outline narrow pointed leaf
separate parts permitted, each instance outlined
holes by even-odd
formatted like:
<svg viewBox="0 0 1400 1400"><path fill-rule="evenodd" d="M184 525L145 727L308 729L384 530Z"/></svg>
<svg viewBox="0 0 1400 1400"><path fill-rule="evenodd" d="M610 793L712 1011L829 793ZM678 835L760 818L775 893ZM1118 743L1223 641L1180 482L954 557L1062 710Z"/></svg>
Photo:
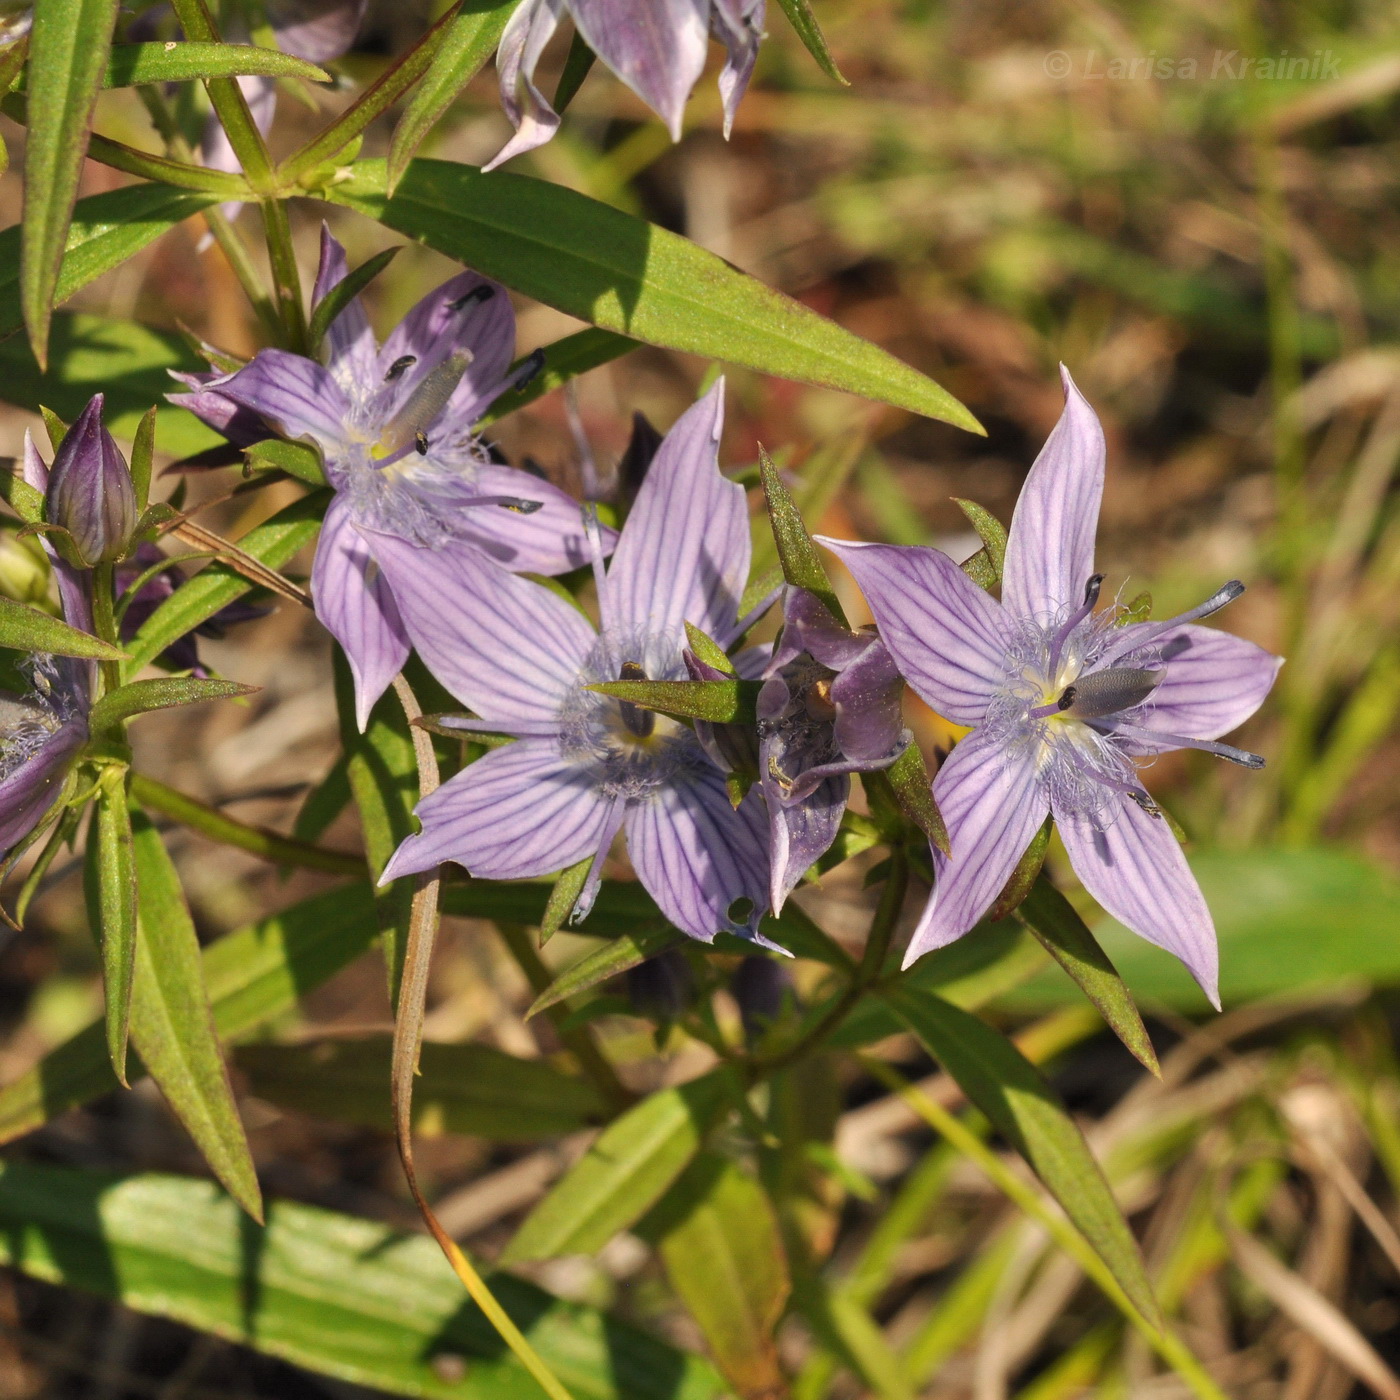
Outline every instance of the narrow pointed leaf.
<svg viewBox="0 0 1400 1400"><path fill-rule="evenodd" d="M1007 532L998 520L978 504L969 500L953 498L980 537L993 577L993 582L999 584L1002 578L1007 541Z"/></svg>
<svg viewBox="0 0 1400 1400"><path fill-rule="evenodd" d="M404 1234L373 1221L284 1201L270 1203L266 1227L255 1225L211 1182L153 1174L120 1177L32 1163L6 1163L0 1170L0 1260L28 1274L181 1323L357 1387L430 1400L537 1400L539 1388L471 1304L433 1242L420 1234ZM728 1392L708 1364L594 1309L562 1301L523 1280L496 1273L489 1286L576 1400L722 1400Z"/></svg>
<svg viewBox="0 0 1400 1400"><path fill-rule="evenodd" d="M145 622L129 645L131 672L153 660L173 642L252 589L253 584L230 565L215 560L167 598ZM271 568L280 568L316 537L330 493L318 493L295 502L251 530L237 542L240 549Z"/></svg>
<svg viewBox="0 0 1400 1400"><path fill-rule="evenodd" d="M132 819L132 838L140 900L140 928L131 1012L131 1037L144 1064L219 1180L250 1215L261 1220L262 1200L252 1160L232 1092L203 979L199 943L178 876L157 830L138 808Z"/></svg>
<svg viewBox="0 0 1400 1400"><path fill-rule="evenodd" d="M539 927L539 936L541 945L548 941L564 924L570 916L586 881L593 862L593 856L588 856L559 874L551 890Z"/></svg>
<svg viewBox="0 0 1400 1400"><path fill-rule="evenodd" d="M542 348L543 368L519 389L508 389L493 402L479 421L479 426L486 426L532 402L582 374L618 358L637 347L638 341L611 331L589 328L558 339ZM511 368L520 370L526 362L522 358Z"/></svg>
<svg viewBox="0 0 1400 1400"><path fill-rule="evenodd" d="M527 1019L550 1007L592 988L646 961L657 954L684 941L685 935L670 926L657 926L622 935L607 942L599 949L576 962L557 977L536 999L525 1014Z"/></svg>
<svg viewBox="0 0 1400 1400"><path fill-rule="evenodd" d="M343 754L338 757L325 778L308 792L294 820L292 834L295 839L310 843L317 842L352 802L347 770L348 761Z"/></svg>
<svg viewBox="0 0 1400 1400"><path fill-rule="evenodd" d="M271 438L246 448L244 455L249 471L280 470L313 486L324 487L327 482L321 455L316 448L306 443Z"/></svg>
<svg viewBox="0 0 1400 1400"><path fill-rule="evenodd" d="M113 1074L124 1086L127 1082L126 1065L138 935L137 890L133 858L131 825L124 783L118 781L98 791L84 874L89 919L100 946L103 975L105 1040Z"/></svg>
<svg viewBox="0 0 1400 1400"><path fill-rule="evenodd" d="M824 72L836 82L849 86L848 80L843 76L830 53L824 36L806 0L779 0L782 9L806 48Z"/></svg>
<svg viewBox="0 0 1400 1400"><path fill-rule="evenodd" d="M1017 910L1040 877L1050 840L1052 821L1048 816L1031 841L1007 880L1006 884L984 917L988 923L995 923L1007 917Z"/></svg>
<svg viewBox="0 0 1400 1400"><path fill-rule="evenodd" d="M258 688L231 681L188 677L184 678L161 678L131 682L103 697L93 708L91 722L94 729L99 729L149 711L248 695L256 692Z"/></svg>
<svg viewBox="0 0 1400 1400"><path fill-rule="evenodd" d="M0 497L24 523L42 522L44 511L44 494L25 482L17 469L0 470Z"/></svg>
<svg viewBox="0 0 1400 1400"><path fill-rule="evenodd" d="M696 718L718 723L756 723L755 704L761 682L736 679L715 681L620 681L595 683L587 688L651 710L683 718Z"/></svg>
<svg viewBox="0 0 1400 1400"><path fill-rule="evenodd" d="M49 654L109 661L123 660L126 654L114 646L75 628L44 612L0 596L0 646L22 652L44 652Z"/></svg>
<svg viewBox="0 0 1400 1400"><path fill-rule="evenodd" d="M767 1195L754 1179L725 1157L702 1151L646 1223L646 1236L656 1239L669 1281L701 1330L713 1360L740 1396L758 1398L786 1393L787 1387L774 1336L792 1286L778 1224Z"/></svg>
<svg viewBox="0 0 1400 1400"><path fill-rule="evenodd" d="M556 112L562 116L578 92L596 60L596 55L576 29L557 85L552 103Z"/></svg>
<svg viewBox="0 0 1400 1400"><path fill-rule="evenodd" d="M735 674L732 662L719 644L697 627L687 621L685 627L689 648L701 662L731 676Z"/></svg>
<svg viewBox="0 0 1400 1400"><path fill-rule="evenodd" d="M31 121L26 138L24 204L20 256L20 274L24 320L35 355L41 366L46 363L48 333L94 107L105 74L119 0L47 0L35 5L28 64Z"/></svg>
<svg viewBox="0 0 1400 1400"><path fill-rule="evenodd" d="M946 855L950 849L947 830L932 794L932 783L921 749L912 739L896 761L882 773L870 774L864 781L877 785L882 778L888 782L895 799L903 813L920 828L932 844Z"/></svg>
<svg viewBox="0 0 1400 1400"><path fill-rule="evenodd" d="M246 75L298 78L316 82L329 82L331 75L315 65L275 49L252 45L202 42L121 43L112 47L102 82L104 89L169 82L179 82Z"/></svg>
<svg viewBox="0 0 1400 1400"><path fill-rule="evenodd" d="M772 531L784 577L788 584L810 591L821 601L838 621L845 623L845 614L830 583L821 555L812 540L792 495L766 451L760 449L760 470Z"/></svg>
<svg viewBox="0 0 1400 1400"><path fill-rule="evenodd" d="M369 886L353 883L316 896L224 936L205 949L201 958L204 980L219 1036L234 1040L298 1008L300 1000L369 948L376 934ZM0 1143L11 1141L63 1113L112 1091L118 1086L106 1051L103 1024L95 1022L49 1053L37 1065L0 1089ZM143 1072L132 1055L131 1078Z"/></svg>
<svg viewBox="0 0 1400 1400"><path fill-rule="evenodd" d="M138 512L143 514L147 511L154 450L157 408L153 405L142 418L133 440L130 462L130 471L136 495Z"/></svg>
<svg viewBox="0 0 1400 1400"><path fill-rule="evenodd" d="M753 367L767 373L844 390L981 432L975 418L941 387L906 364L677 235L563 187L522 176L440 161L413 161L392 197L387 196L384 164L373 160L356 163L351 178L326 190L326 198L374 218L531 297L599 327L658 345Z"/></svg>
<svg viewBox="0 0 1400 1400"><path fill-rule="evenodd" d="M502 1256L503 1263L552 1258L565 1254L592 1254L619 1231L630 1227L652 1207L691 1161L705 1139L735 1101L737 1087L725 1067L684 1085L652 1094L616 1119L530 1214Z"/></svg>
<svg viewBox="0 0 1400 1400"><path fill-rule="evenodd" d="M1157 1057L1134 1001L1114 966L1069 901L1044 877L1035 881L1018 908L1019 916L1098 1010L1127 1049L1153 1074L1160 1074Z"/></svg>
<svg viewBox="0 0 1400 1400"><path fill-rule="evenodd" d="M905 982L889 987L882 994L892 1009L1000 1132L1027 1161L1142 1314L1154 1322L1160 1315L1137 1243L1081 1133L1043 1077L1015 1046L981 1019Z"/></svg>
<svg viewBox="0 0 1400 1400"><path fill-rule="evenodd" d="M478 5L463 5L447 25L431 64L395 128L387 161L387 183L391 194L425 138L496 49L505 25L516 5L516 0L507 0L484 9Z"/></svg>
<svg viewBox="0 0 1400 1400"><path fill-rule="evenodd" d="M507 1141L539 1140L580 1130L603 1117L606 1107L594 1086L541 1060L524 1060L485 1045L426 1043L422 1044L413 1105L414 1133L429 1137L450 1133ZM391 1038L386 1035L353 1040L335 1038L292 1045L249 1045L238 1051L235 1059L255 1095L284 1107L341 1122L391 1130L392 1119L387 1087L390 1072Z"/></svg>
<svg viewBox="0 0 1400 1400"><path fill-rule="evenodd" d="M360 295L373 279L393 261L401 249L396 246L382 251L367 260L341 280L317 304L309 321L308 336L312 353L317 354L322 339L330 326L351 301Z"/></svg>

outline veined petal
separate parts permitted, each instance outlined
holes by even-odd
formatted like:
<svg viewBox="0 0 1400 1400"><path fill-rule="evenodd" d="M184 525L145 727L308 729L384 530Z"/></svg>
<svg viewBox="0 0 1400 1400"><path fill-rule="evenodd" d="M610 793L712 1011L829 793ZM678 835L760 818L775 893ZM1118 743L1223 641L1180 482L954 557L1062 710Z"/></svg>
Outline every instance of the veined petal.
<svg viewBox="0 0 1400 1400"><path fill-rule="evenodd" d="M895 663L887 648L877 638L869 638L865 650L839 673L831 683L830 698L836 709L835 734L838 747L850 759L859 764L891 759L900 751L906 732L903 727L901 700L903 686Z"/></svg>
<svg viewBox="0 0 1400 1400"><path fill-rule="evenodd" d="M1202 740L1214 740L1243 724L1260 706L1273 684L1284 661L1250 642L1215 629L1188 624L1153 640L1152 651L1165 665L1165 674L1151 695L1146 727ZM1153 624L1130 624L1121 630L1125 635L1150 628ZM1140 664L1129 655L1122 664Z"/></svg>
<svg viewBox="0 0 1400 1400"><path fill-rule="evenodd" d="M1096 414L1074 385L1067 369L1060 369L1067 406L1031 469L1017 503L1008 536L1002 586L1002 603L1013 616L1047 620L1082 603L1087 581L1093 573L1094 545L1104 481L1105 449L1103 431Z"/></svg>
<svg viewBox="0 0 1400 1400"><path fill-rule="evenodd" d="M311 583L316 616L340 644L349 663L355 683L357 723L363 733L371 710L406 661L410 650L408 635L388 583L373 557L368 543L355 528L348 505L338 495L327 509L314 560Z"/></svg>
<svg viewBox="0 0 1400 1400"><path fill-rule="evenodd" d="M829 848L835 839L849 798L850 780L845 776L829 776L800 801L784 803L775 783L765 778L763 788L769 820L771 872L770 896L773 912L780 913L786 899L808 870Z"/></svg>
<svg viewBox="0 0 1400 1400"><path fill-rule="evenodd" d="M1004 610L964 574L952 560L934 548L856 543L817 536L818 542L835 552L850 569L872 609L883 642L908 682L937 712L959 724L976 726L984 718L989 698L1005 679L1006 658L1013 639L1012 625Z"/></svg>
<svg viewBox="0 0 1400 1400"><path fill-rule="evenodd" d="M0 856L6 853L37 826L61 794L68 769L87 738L88 732L85 722L71 720L59 728L24 762L0 782Z"/></svg>
<svg viewBox="0 0 1400 1400"><path fill-rule="evenodd" d="M374 384L382 386L393 368L411 357L410 363L387 384L376 404L376 413L387 421L401 410L430 373L462 350L471 356L459 383L433 421L438 425L434 436L469 429L501 388L505 372L514 355L516 332L514 311L504 287L469 271L448 280L421 299L395 328L379 353Z"/></svg>
<svg viewBox="0 0 1400 1400"><path fill-rule="evenodd" d="M718 81L725 112L723 131L726 139L730 136L737 107L746 90L753 72L762 35L765 13L765 0L713 0L711 27L716 37L726 46L727 59Z"/></svg>
<svg viewBox="0 0 1400 1400"><path fill-rule="evenodd" d="M324 358L328 367L348 394L365 389L376 382L377 349L367 313L361 298L357 296L348 303L327 329L324 339ZM332 234L324 220L321 228L320 259L312 295L313 309L348 275L348 266L344 248Z"/></svg>
<svg viewBox="0 0 1400 1400"><path fill-rule="evenodd" d="M548 142L556 132L560 118L534 81L534 73L542 53L557 28L565 8L565 0L523 0L507 23L498 46L496 58L502 106L517 134L482 169L488 172L515 156L532 150ZM523 105L517 93L522 85L525 95Z"/></svg>
<svg viewBox="0 0 1400 1400"><path fill-rule="evenodd" d="M362 531L389 582L410 638L425 664L449 691L482 718L498 722L509 733L512 721L556 721L566 695L578 679L584 659L597 639L592 626L574 606L544 586L511 574L468 547L431 550L386 534Z"/></svg>
<svg viewBox="0 0 1400 1400"><path fill-rule="evenodd" d="M974 736L957 744L936 775L932 790L949 833L951 856L932 849L936 884L904 957L905 968L925 953L948 944L965 934L984 916L1001 891L1050 809L1031 762L1009 757L1005 751Z"/></svg>
<svg viewBox="0 0 1400 1400"><path fill-rule="evenodd" d="M718 447L723 424L723 378L676 421L658 450L623 529L608 570L603 605L604 627L626 632L681 637L687 620L726 646L730 642L752 554L744 488L724 478L718 468Z"/></svg>
<svg viewBox="0 0 1400 1400"><path fill-rule="evenodd" d="M424 498L440 500L444 517L451 520L454 536L511 571L555 575L586 565L591 557L578 502L555 485L528 473L501 464L473 465L469 476L413 474L414 489ZM482 496L511 497L539 503L539 509L527 514L496 505L473 505L474 500ZM606 527L600 529L604 555L611 552L616 542L616 532Z"/></svg>
<svg viewBox="0 0 1400 1400"><path fill-rule="evenodd" d="M219 390L208 387L211 383L222 380L224 376L210 373L189 373L178 371L168 371L173 379L186 385L191 392L182 394L174 393L165 395L168 402L189 412L225 437L237 447L246 447L274 436L266 421L258 414L222 394Z"/></svg>
<svg viewBox="0 0 1400 1400"><path fill-rule="evenodd" d="M345 424L351 406L338 383L327 369L311 359L278 349L264 349L245 367L224 378L214 381L207 387L259 414L281 435L291 439L310 437L330 453L345 441Z"/></svg>
<svg viewBox="0 0 1400 1400"><path fill-rule="evenodd" d="M1166 820L1149 815L1129 800L1115 802L1116 818L1101 831L1088 818L1056 815L1057 825L1077 876L1101 906L1137 934L1173 954L1184 963L1213 1005L1218 1009L1218 949L1213 922L1202 893Z"/></svg>
<svg viewBox="0 0 1400 1400"><path fill-rule="evenodd" d="M765 815L756 793L751 791L737 810L730 805L723 779L717 769L698 770L690 780L661 788L653 798L630 806L625 819L629 854L639 879L671 923L691 936L709 943L719 931L733 930L755 938L758 922L767 909L769 876ZM749 918L737 922L728 915L731 904L744 897L753 903Z"/></svg>
<svg viewBox="0 0 1400 1400"><path fill-rule="evenodd" d="M521 878L560 871L594 852L609 806L594 790L573 762L562 758L556 740L522 739L492 750L423 799L415 810L424 831L404 841L387 866L380 883L451 861L463 865L474 877L503 879Z"/></svg>
<svg viewBox="0 0 1400 1400"><path fill-rule="evenodd" d="M674 141L680 138L685 103L704 68L707 55L709 0L568 0L577 29L600 59L665 121Z"/></svg>

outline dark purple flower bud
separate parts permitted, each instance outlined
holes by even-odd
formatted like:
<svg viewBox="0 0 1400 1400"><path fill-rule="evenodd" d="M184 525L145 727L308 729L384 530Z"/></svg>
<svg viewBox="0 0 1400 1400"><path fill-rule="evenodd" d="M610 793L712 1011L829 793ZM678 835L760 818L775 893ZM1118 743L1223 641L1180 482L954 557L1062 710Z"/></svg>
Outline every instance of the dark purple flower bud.
<svg viewBox="0 0 1400 1400"><path fill-rule="evenodd" d="M82 561L89 566L113 561L125 555L137 523L138 512L135 490L127 464L101 421L103 394L95 395L69 430L56 454L50 473L46 499L47 522L67 530Z"/></svg>
<svg viewBox="0 0 1400 1400"><path fill-rule="evenodd" d="M786 1000L793 996L793 986L790 973L784 964L773 958L755 955L744 958L731 979L730 990L737 1003L746 1037L751 1043L757 1040L782 1011Z"/></svg>
<svg viewBox="0 0 1400 1400"><path fill-rule="evenodd" d="M666 950L627 971L626 976L627 994L635 1014L657 1022L673 1022L686 1011L694 999L694 981L688 962L676 948Z"/></svg>
<svg viewBox="0 0 1400 1400"><path fill-rule="evenodd" d="M775 912L805 872L834 842L849 795L849 774L889 767L910 741L901 719L902 680L879 637L869 628L851 632L811 592L789 587L784 599L784 630L757 701L760 780L769 811L772 848L772 895Z"/></svg>

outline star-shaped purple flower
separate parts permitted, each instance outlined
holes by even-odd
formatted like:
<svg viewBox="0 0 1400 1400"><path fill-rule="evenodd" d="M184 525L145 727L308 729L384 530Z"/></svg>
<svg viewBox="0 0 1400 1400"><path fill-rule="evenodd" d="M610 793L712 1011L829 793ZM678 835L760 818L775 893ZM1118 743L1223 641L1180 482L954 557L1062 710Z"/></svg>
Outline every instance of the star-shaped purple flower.
<svg viewBox="0 0 1400 1400"><path fill-rule="evenodd" d="M784 629L757 700L760 783L768 810L772 856L772 906L776 913L807 870L833 843L850 795L850 774L889 767L912 738L901 721L902 679L891 656L872 629L853 631L838 621L818 597L804 589L788 587L784 601Z"/></svg>
<svg viewBox="0 0 1400 1400"><path fill-rule="evenodd" d="M962 936L987 912L1047 814L1053 814L1077 875L1096 901L1135 932L1179 957L1217 1006L1218 954L1213 921L1171 829L1141 785L1137 761L1173 749L1196 748L1257 768L1263 760L1216 741L1256 712L1283 662L1246 641L1192 624L1240 595L1242 584L1228 583L1198 607L1171 620L1124 624L1113 608L1095 613L1102 577L1094 571L1093 547L1104 479L1104 438L1097 417L1064 371L1066 409L1027 478L1009 531L1000 604L974 585L952 560L935 549L822 541L846 562L869 601L884 641L910 684L941 715L974 731L956 746L934 780L934 794L949 831L951 856L933 852L937 884L909 946L905 964Z"/></svg>
<svg viewBox="0 0 1400 1400"><path fill-rule="evenodd" d="M509 372L515 341L514 313L501 286L466 271L447 281L415 306L380 348L359 298L349 303L326 332L327 365L280 349L264 349L245 367L228 376L178 375L194 392L170 398L243 446L272 432L318 445L336 496L327 511L313 566L312 591L317 616L342 646L354 673L360 725L408 656L410 643L390 587L373 560L370 539L395 536L447 556L465 549L485 554L508 569L556 575L588 561L588 547L577 502L546 480L495 462L473 430L484 409L521 377ZM314 296L318 303L347 275L344 250L325 228Z"/></svg>
<svg viewBox="0 0 1400 1400"><path fill-rule="evenodd" d="M566 13L593 52L665 121L673 140L679 140L685 104L705 66L711 35L725 46L728 58L719 80L725 115L724 132L728 137L737 107L750 81L763 31L765 0L523 0L507 24L498 48L497 62L502 104L517 133L485 168L489 169L551 140L561 118L534 82L535 69L546 46Z"/></svg>
<svg viewBox="0 0 1400 1400"><path fill-rule="evenodd" d="M717 470L723 408L722 381L678 419L656 454L606 572L597 559L601 623L597 630L570 601L540 584L504 573L480 556L462 551L436 556L394 537L374 544L418 653L445 687L479 716L460 727L515 735L454 777L418 804L423 831L402 844L384 873L385 881L454 860L479 877L522 878L555 872L592 857L591 872L573 913L580 920L591 908L608 848L621 828L639 879L674 926L705 942L727 928L754 939L767 903L769 869L764 814L756 793L731 807L722 773L687 726L587 689L593 683L623 679L684 679L687 620L727 647L742 634L738 605L749 569L751 548L744 490ZM749 901L748 911L730 913L739 900Z"/></svg>

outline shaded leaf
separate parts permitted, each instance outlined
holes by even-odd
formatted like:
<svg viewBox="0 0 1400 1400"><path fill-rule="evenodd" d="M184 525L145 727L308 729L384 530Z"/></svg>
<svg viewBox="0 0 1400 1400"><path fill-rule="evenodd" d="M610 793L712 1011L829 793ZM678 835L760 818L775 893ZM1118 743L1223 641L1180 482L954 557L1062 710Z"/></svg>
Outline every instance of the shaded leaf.
<svg viewBox="0 0 1400 1400"><path fill-rule="evenodd" d="M526 1014L526 1020L551 1006L592 988L642 963L668 948L683 942L686 936L669 925L647 928L612 939L565 970L533 1002Z"/></svg>
<svg viewBox="0 0 1400 1400"><path fill-rule="evenodd" d="M516 7L516 0L505 0L490 7L462 6L447 24L427 71L395 128L386 164L388 190L392 193L424 139L494 52L510 15Z"/></svg>
<svg viewBox="0 0 1400 1400"><path fill-rule="evenodd" d="M544 361L542 368L521 387L506 389L489 407L478 422L478 426L485 426L530 403L586 372L613 361L637 346L637 340L609 331L590 327L548 344L533 354ZM521 359L511 369L520 370L527 361Z"/></svg>
<svg viewBox="0 0 1400 1400"><path fill-rule="evenodd" d="M907 365L677 235L570 190L528 177L423 159L411 163L392 198L387 196L383 162L357 162L350 179L327 190L326 197L419 240L516 290L595 325L646 342L745 365L772 374L841 389L980 431L975 419L942 388Z"/></svg>
<svg viewBox="0 0 1400 1400"><path fill-rule="evenodd" d="M27 1273L162 1316L349 1383L428 1400L538 1400L538 1387L469 1302L432 1241L359 1218L282 1201L270 1203L266 1227L255 1226L213 1183L163 1175L110 1176L26 1163L6 1163L0 1171L0 1258ZM490 1287L577 1400L722 1400L724 1388L706 1363L592 1309L563 1302L522 1280L495 1273Z"/></svg>
<svg viewBox="0 0 1400 1400"><path fill-rule="evenodd" d="M725 1067L678 1087L655 1092L615 1119L530 1214L503 1254L502 1262L520 1262L596 1251L619 1231L635 1223L658 1201L697 1153L705 1137L734 1103L738 1088Z"/></svg>
<svg viewBox="0 0 1400 1400"><path fill-rule="evenodd" d="M929 993L898 983L882 993L895 1012L982 1112L1027 1161L1145 1318L1155 1319L1160 1315L1137 1243L1081 1133L1041 1075L1011 1042L978 1018Z"/></svg>
<svg viewBox="0 0 1400 1400"><path fill-rule="evenodd" d="M361 294L371 281L393 261L401 249L397 246L384 250L368 259L341 279L316 305L308 325L308 337L312 355L317 355L322 339L333 322L350 303Z"/></svg>
<svg viewBox="0 0 1400 1400"><path fill-rule="evenodd" d="M448 1133L511 1141L540 1139L576 1131L602 1116L606 1105L591 1084L539 1060L524 1060L485 1045L423 1043L413 1099L413 1131L428 1138ZM353 1040L336 1038L292 1045L251 1045L238 1050L236 1059L253 1093L276 1104L325 1118L377 1128L393 1129L387 1087L390 1071L391 1039L388 1035Z"/></svg>
<svg viewBox="0 0 1400 1400"><path fill-rule="evenodd" d="M88 633L72 627L59 619L30 606L0 596L0 646L22 652L42 652L56 655L112 661L124 659L126 653Z"/></svg>
<svg viewBox="0 0 1400 1400"><path fill-rule="evenodd" d="M1061 892L1042 876L1027 892L1019 907L1019 916L1094 1005L1123 1044L1151 1073L1160 1074L1156 1055L1136 1005L1118 973L1077 912Z"/></svg>
<svg viewBox="0 0 1400 1400"><path fill-rule="evenodd" d="M37 361L46 364L49 323L55 299L59 299L59 280L95 103L105 74L119 0L46 0L35 5L27 70L31 119L26 138L23 218L20 240L19 272L23 317Z"/></svg>
<svg viewBox="0 0 1400 1400"><path fill-rule="evenodd" d="M95 804L84 871L89 924L99 941L103 973L105 1041L113 1073L124 1086L127 1082L126 1061L138 934L137 891L133 858L131 825L124 782L119 774L100 788Z"/></svg>
<svg viewBox="0 0 1400 1400"><path fill-rule="evenodd" d="M262 1218L261 1193L226 1070L204 984L199 943L176 871L158 831L139 809L132 816L132 839L140 906L135 978L131 1009L131 1037L144 1065L224 1186L252 1217Z"/></svg>
<svg viewBox="0 0 1400 1400"><path fill-rule="evenodd" d="M824 37L807 0L779 0L782 9L806 48L827 76L848 87L849 82L841 73L830 53Z"/></svg>
<svg viewBox="0 0 1400 1400"><path fill-rule="evenodd" d="M1003 575L1007 538L1006 530L995 517L975 502L959 498L953 498L963 512L982 541L982 546L986 553L986 559L991 571L993 584L999 584Z"/></svg>
<svg viewBox="0 0 1400 1400"><path fill-rule="evenodd" d="M244 449L244 456L248 471L280 470L313 486L325 486L327 481L321 456L316 448L306 443L271 438Z"/></svg>
<svg viewBox="0 0 1400 1400"><path fill-rule="evenodd" d="M255 693L259 688L230 681L192 677L150 679L128 683L101 698L92 710L91 723L95 730L115 724L141 713L219 699L237 697Z"/></svg>
<svg viewBox="0 0 1400 1400"><path fill-rule="evenodd" d="M672 681L622 680L592 684L586 688L639 706L680 718L697 718L713 722L756 724L755 704L762 682L736 679L707 681Z"/></svg>

